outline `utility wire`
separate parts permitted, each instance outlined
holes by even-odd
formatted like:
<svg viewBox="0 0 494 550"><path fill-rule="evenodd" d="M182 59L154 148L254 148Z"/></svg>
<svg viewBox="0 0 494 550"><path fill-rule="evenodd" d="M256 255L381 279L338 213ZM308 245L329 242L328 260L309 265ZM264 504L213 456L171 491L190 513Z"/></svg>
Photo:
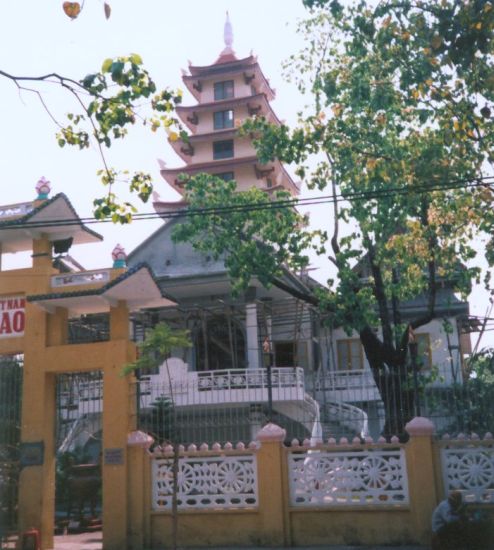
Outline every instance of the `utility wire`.
<svg viewBox="0 0 494 550"><path fill-rule="evenodd" d="M350 202L362 200L377 199L397 195L428 194L437 191L447 191L459 189L466 189L480 187L489 187L494 184L494 176L485 176L468 179L454 180L440 184L428 185L412 187L398 187L379 190L345 193L340 193L336 195L324 195L320 197L310 197L303 199L291 199L234 205L217 206L205 208L186 208L163 213L151 212L133 215L133 220L168 219L181 218L202 215L227 215L231 213L264 210L274 210L299 206L307 206L338 202ZM59 219L21 222L17 223L11 222L0 228L7 229L66 226L83 224L87 225L99 223L113 223L112 218L98 219L91 217L80 218L67 220Z"/></svg>

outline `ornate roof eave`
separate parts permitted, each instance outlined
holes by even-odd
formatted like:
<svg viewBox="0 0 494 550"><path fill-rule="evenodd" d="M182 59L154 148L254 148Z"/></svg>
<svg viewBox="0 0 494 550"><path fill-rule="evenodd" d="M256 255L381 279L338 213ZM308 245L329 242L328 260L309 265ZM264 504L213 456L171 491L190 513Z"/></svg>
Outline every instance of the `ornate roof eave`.
<svg viewBox="0 0 494 550"><path fill-rule="evenodd" d="M199 114L205 112L212 112L223 109L230 109L239 106L246 105L251 116L258 114L264 115L271 122L275 124L282 124L273 110L269 101L264 93L260 93L255 95L236 98L232 98L218 101L186 106L180 106L176 108L176 112L179 117L192 131L195 131L200 119Z"/></svg>
<svg viewBox="0 0 494 550"><path fill-rule="evenodd" d="M184 210L188 207L188 202L184 200L172 201L163 201L157 200L153 202L153 207L155 211L159 214L167 214L176 213L178 218L180 212Z"/></svg>
<svg viewBox="0 0 494 550"><path fill-rule="evenodd" d="M160 170L161 175L169 185L182 195L185 182L178 182L177 178L179 174L195 175L202 172L205 172L213 175L219 173L232 170L237 166L252 165L254 172L253 177L260 179L267 176L272 172L281 181L275 181L275 187L280 185L293 195L298 195L300 191L300 187L291 177L286 170L281 162L277 160L270 162L265 165L261 165L256 156L228 159L203 163L191 164L179 168L169 169L167 168ZM262 190L268 191L272 188L266 188Z"/></svg>
<svg viewBox="0 0 494 550"><path fill-rule="evenodd" d="M204 66L199 66L190 64L189 67L190 77L205 76L209 76L210 74L218 72L218 67L221 67L225 65L230 65L234 68L243 68L246 66L251 66L257 63L257 59L254 55L250 55L244 58L238 59L230 59L222 63L216 62L212 64Z"/></svg>
<svg viewBox="0 0 494 550"><path fill-rule="evenodd" d="M43 201L38 204L33 203L33 209L26 209L26 214L19 216L13 216L0 222L0 237L4 251L18 252L32 249L32 238L39 238L41 232L51 241L73 238L75 244L82 244L95 242L104 240L102 236L85 225L78 215L71 202L64 193L58 193L51 198Z"/></svg>
<svg viewBox="0 0 494 550"><path fill-rule="evenodd" d="M246 83L250 83L254 79L258 78L263 85L262 92L264 92L270 101L274 99L276 95L275 90L270 85L267 79L264 75L258 63L256 62L243 68L228 67L234 63L226 63L218 65L222 70L212 71L208 74L196 75L184 75L182 78L184 84L195 98L199 101L202 88L202 80L211 80L217 77L225 78L243 75Z"/></svg>

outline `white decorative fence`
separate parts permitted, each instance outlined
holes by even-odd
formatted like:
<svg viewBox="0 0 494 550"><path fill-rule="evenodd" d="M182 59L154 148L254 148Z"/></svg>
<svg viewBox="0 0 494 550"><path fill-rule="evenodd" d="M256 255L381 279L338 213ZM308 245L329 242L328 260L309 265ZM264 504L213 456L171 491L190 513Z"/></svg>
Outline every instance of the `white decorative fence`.
<svg viewBox="0 0 494 550"><path fill-rule="evenodd" d="M324 506L333 507L370 505L374 506L391 505L406 505L409 501L407 473L404 448L385 449L364 447L359 449L343 450L327 450L323 449L298 451L291 452L288 459L289 471L290 502L293 507Z"/></svg>
<svg viewBox="0 0 494 550"><path fill-rule="evenodd" d="M73 273L51 276L51 287L53 288L71 286L91 284L104 283L110 280L110 270L97 270L93 271L88 271Z"/></svg>
<svg viewBox="0 0 494 550"><path fill-rule="evenodd" d="M494 504L494 440L491 434L487 434L482 442L475 436L470 440L464 438L452 441L446 438L442 440L441 458L444 488L446 494L455 489L461 491L466 502L477 503L487 503Z"/></svg>
<svg viewBox="0 0 494 550"><path fill-rule="evenodd" d="M178 483L178 492L177 496L178 508L182 510L193 509L223 509L256 508L258 504L257 471L256 455L252 454L245 455L217 456L181 456L179 460ZM156 511L163 511L170 510L172 505L173 485L173 458L154 458L152 468L152 508Z"/></svg>

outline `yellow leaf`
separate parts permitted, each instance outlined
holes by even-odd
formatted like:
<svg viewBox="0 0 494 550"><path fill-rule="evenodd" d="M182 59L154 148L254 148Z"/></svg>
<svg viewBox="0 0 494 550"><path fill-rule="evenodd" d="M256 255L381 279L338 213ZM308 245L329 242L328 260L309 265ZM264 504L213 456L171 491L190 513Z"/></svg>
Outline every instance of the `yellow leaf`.
<svg viewBox="0 0 494 550"><path fill-rule="evenodd" d="M69 2L67 1L63 3L63 10L67 16L73 19L77 18L81 10L81 6L80 6L79 2Z"/></svg>
<svg viewBox="0 0 494 550"><path fill-rule="evenodd" d="M455 130L455 131L459 131L460 129L460 125L458 121L459 120L454 120L453 125L453 126Z"/></svg>
<svg viewBox="0 0 494 550"><path fill-rule="evenodd" d="M417 89L413 89L415 90L412 90L412 95L414 99L418 99L420 95L419 91Z"/></svg>
<svg viewBox="0 0 494 550"><path fill-rule="evenodd" d="M479 22L475 25L475 29L480 30L481 30L482 26L482 24L483 23Z"/></svg>
<svg viewBox="0 0 494 550"><path fill-rule="evenodd" d="M375 158L370 158L369 160L368 158L366 165L367 169L372 170L375 168L377 162Z"/></svg>
<svg viewBox="0 0 494 550"><path fill-rule="evenodd" d="M169 133L169 140L172 142L178 141L179 137L178 133L172 131L172 132Z"/></svg>
<svg viewBox="0 0 494 550"><path fill-rule="evenodd" d="M339 104L334 104L332 107L333 114L337 117L340 116L340 115L342 111L342 106Z"/></svg>

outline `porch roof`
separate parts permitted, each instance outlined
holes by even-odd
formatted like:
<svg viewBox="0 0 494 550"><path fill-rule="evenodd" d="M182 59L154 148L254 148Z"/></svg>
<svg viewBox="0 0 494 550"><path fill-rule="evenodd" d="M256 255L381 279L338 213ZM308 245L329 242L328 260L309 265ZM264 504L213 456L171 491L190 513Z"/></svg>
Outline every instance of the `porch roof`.
<svg viewBox="0 0 494 550"><path fill-rule="evenodd" d="M84 314L97 313L108 311L111 306L116 306L119 301L126 301L130 311L134 311L145 308L167 307L176 305L173 299L160 289L150 268L145 264L138 264L110 282L98 288L67 292L61 292L27 296L27 300L32 303L49 312L53 312L56 307L66 308L69 312L69 316L76 316Z"/></svg>

